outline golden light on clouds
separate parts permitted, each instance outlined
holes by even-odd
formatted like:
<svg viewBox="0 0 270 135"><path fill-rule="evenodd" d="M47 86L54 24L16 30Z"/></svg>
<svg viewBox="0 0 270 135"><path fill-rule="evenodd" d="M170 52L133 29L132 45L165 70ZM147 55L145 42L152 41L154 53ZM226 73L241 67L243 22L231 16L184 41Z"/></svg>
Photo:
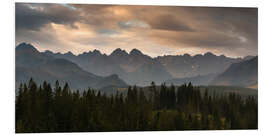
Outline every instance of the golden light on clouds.
<svg viewBox="0 0 270 135"><path fill-rule="evenodd" d="M116 7L111 7L107 9L109 11L107 12L111 12L115 15L118 16L130 16L129 12L128 11L128 10L122 8Z"/></svg>
<svg viewBox="0 0 270 135"><path fill-rule="evenodd" d="M39 50L50 50L63 53L70 51L77 54L97 49L104 53L109 54L118 47L129 51L136 48L153 57L163 55L179 55L187 53L192 54L200 54L208 52L212 52L218 55L224 54L228 56L235 57L250 55L257 55L258 46L257 27L257 8L224 8L190 7L185 7L147 6L133 6L111 5L95 5L41 4L25 4L21 3L16 5L16 43L25 42L34 43Z"/></svg>

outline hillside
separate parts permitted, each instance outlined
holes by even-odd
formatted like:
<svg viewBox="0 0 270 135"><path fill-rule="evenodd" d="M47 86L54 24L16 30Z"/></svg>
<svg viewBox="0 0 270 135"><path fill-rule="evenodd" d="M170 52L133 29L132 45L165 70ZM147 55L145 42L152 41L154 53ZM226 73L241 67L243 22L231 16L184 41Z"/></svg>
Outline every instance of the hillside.
<svg viewBox="0 0 270 135"><path fill-rule="evenodd" d="M113 51L110 55L103 54L97 50L81 53L83 54L75 55L70 52L62 54L63 53L54 53L50 51L45 51L44 54L58 58L66 59L73 62L77 64L85 70L89 72L94 73L100 76L107 76L113 74L117 74L121 78L125 80L128 84L135 85L145 86L153 81L160 85L163 81L181 78L189 78L197 76L205 76L205 75L222 73L224 71L233 63L238 62L244 60L240 58L230 58L223 55L217 56L209 52L203 55L199 55L191 56L187 54L183 55L169 56L161 56L153 58L143 53L139 50L135 49L131 50L128 54L125 50L118 48Z"/></svg>
<svg viewBox="0 0 270 135"><path fill-rule="evenodd" d="M258 57L254 57L254 58L244 61L237 63L232 64L228 69L221 74L216 77L211 83L211 84L216 85L230 85L237 86L248 87L253 85L257 85L258 81Z"/></svg>
<svg viewBox="0 0 270 135"><path fill-rule="evenodd" d="M76 64L65 59L61 59L41 53L30 44L22 43L16 47L16 84L23 82L27 82L31 77L39 83L45 80L49 82L53 83L57 80L59 80L61 84L66 82L70 84L71 88L78 89L82 89L90 87L97 88L101 88L107 85L113 85L119 87L125 87L128 85L116 75L103 77L90 73L86 71L81 68Z"/></svg>

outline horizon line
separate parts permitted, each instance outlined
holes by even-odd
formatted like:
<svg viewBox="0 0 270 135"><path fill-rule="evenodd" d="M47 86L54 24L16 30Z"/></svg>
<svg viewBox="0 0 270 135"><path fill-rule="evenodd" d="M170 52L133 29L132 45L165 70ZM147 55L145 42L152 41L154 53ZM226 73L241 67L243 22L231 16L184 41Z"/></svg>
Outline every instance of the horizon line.
<svg viewBox="0 0 270 135"><path fill-rule="evenodd" d="M154 59L155 58L167 56L180 56L189 55L190 57L194 57L198 55L200 55L204 56L208 53L209 53L215 56L224 56L224 57L237 59L238 58L244 58L249 56L254 57L258 56L259 55L254 55L238 56L236 57L228 56L224 54L222 54L218 55L210 51L204 52L206 53L201 53L193 54L193 55L188 53L178 54L172 55L174 54L166 54L155 56L154 57L149 55L149 54L144 53L144 52L136 48L134 48L129 51L126 50L118 47L119 48L115 48L112 52L108 54L100 51L100 50L96 48L91 50L91 49L88 51L84 51L80 53L76 54L69 50L70 51L64 52L59 52L58 50L58 52L47 49L45 49L42 51L39 50L36 46L31 43L26 42L22 42L20 43L16 45L15 44L15 48L21 44L26 43L24 44L29 44L39 51L39 52L46 53L44 52L49 51L55 54L66 54L70 53L75 56L78 56L83 54L86 53L97 51L102 55L110 56L112 53L118 49L120 49L120 50L125 52L130 55L133 50L137 50L144 55L148 56Z"/></svg>

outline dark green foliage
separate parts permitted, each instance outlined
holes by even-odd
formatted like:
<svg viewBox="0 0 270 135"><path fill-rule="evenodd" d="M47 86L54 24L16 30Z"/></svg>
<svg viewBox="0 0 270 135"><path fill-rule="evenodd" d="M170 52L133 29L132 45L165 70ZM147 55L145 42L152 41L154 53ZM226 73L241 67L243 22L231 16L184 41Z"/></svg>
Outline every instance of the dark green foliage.
<svg viewBox="0 0 270 135"><path fill-rule="evenodd" d="M63 87L59 86L58 80L55 84L53 89L49 83L45 82L40 86L37 86L35 82L31 79L28 85L22 83L17 91L16 100L16 133L39 132L89 132L93 131L97 132L102 131L146 131L169 130L209 130L232 129L257 129L258 115L258 111L257 98L251 96L244 98L234 93L224 95L220 94L209 94L207 90L202 94L198 88L191 85L191 83L176 87L172 85L168 87L162 83L160 90L157 90L154 82L148 88L150 92L147 93L137 86L129 87L126 95L118 92L113 95L107 95L89 88L89 89L81 93L78 91L72 91L67 83Z"/></svg>

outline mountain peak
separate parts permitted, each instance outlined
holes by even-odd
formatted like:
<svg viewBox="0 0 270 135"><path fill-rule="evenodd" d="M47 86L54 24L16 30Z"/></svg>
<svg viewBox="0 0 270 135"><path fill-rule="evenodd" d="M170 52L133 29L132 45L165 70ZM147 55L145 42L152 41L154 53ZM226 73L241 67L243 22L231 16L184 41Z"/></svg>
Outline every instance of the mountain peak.
<svg viewBox="0 0 270 135"><path fill-rule="evenodd" d="M94 56L98 55L96 56L102 55L100 51L95 49L95 50L87 52L82 52L84 53L77 55L80 56Z"/></svg>
<svg viewBox="0 0 270 135"><path fill-rule="evenodd" d="M101 52L99 50L95 49L94 49L93 53L96 54L101 54Z"/></svg>
<svg viewBox="0 0 270 135"><path fill-rule="evenodd" d="M45 50L44 52L47 53L53 53L53 52L49 50Z"/></svg>
<svg viewBox="0 0 270 135"><path fill-rule="evenodd" d="M63 55L71 56L75 56L74 55L71 51L68 51L68 52Z"/></svg>
<svg viewBox="0 0 270 135"><path fill-rule="evenodd" d="M48 55L54 55L54 53L53 52L49 50L45 50L44 53Z"/></svg>
<svg viewBox="0 0 270 135"><path fill-rule="evenodd" d="M113 56L117 56L122 55L120 56L128 55L128 53L126 51L119 48L116 49L109 55Z"/></svg>
<svg viewBox="0 0 270 135"><path fill-rule="evenodd" d="M34 52L37 52L38 51L33 45L23 42L24 43L20 43L16 48L16 50L30 50Z"/></svg>
<svg viewBox="0 0 270 135"><path fill-rule="evenodd" d="M135 48L131 50L130 53L130 54L135 55L143 55L142 52L137 49L135 49Z"/></svg>
<svg viewBox="0 0 270 135"><path fill-rule="evenodd" d="M205 56L217 56L213 54L214 53L208 52L203 55Z"/></svg>
<svg viewBox="0 0 270 135"><path fill-rule="evenodd" d="M191 56L189 54L185 53L183 56L183 57L190 58Z"/></svg>
<svg viewBox="0 0 270 135"><path fill-rule="evenodd" d="M247 56L246 56L242 59L245 60L249 60L256 57L256 56L249 55Z"/></svg>

